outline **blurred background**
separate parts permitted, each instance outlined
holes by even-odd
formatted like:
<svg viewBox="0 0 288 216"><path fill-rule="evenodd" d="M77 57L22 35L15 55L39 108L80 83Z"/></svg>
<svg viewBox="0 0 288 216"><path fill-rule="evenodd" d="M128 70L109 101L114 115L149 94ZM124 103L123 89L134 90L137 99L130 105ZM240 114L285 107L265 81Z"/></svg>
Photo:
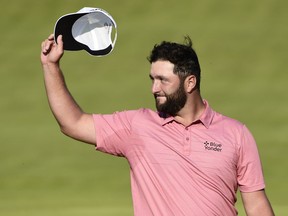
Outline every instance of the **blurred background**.
<svg viewBox="0 0 288 216"><path fill-rule="evenodd" d="M287 10L288 2L284 0L245 0L241 1L207 0L197 1L185 0L147 1L85 0L80 1L72 0L15 0L5 1L1 0L0 26L1 30L0 51L0 109L1 113L0 136L0 215L11 216L52 216L133 215L129 175L129 167L125 159L102 154L95 151L92 147L70 139L61 134L48 106L46 98L40 61L40 44L53 30L55 23L60 16L76 11L86 6L103 8L109 12L118 24L118 38L114 51L108 56L99 58L88 55L85 51L73 52L65 52L61 65L66 77L67 84L75 98L85 111L93 113L110 113L116 111L146 107L154 109L154 101L150 92L150 82L148 76L150 66L146 58L154 45L164 40L182 42L185 35L190 35L199 58L202 70L202 95L216 111L237 119L246 124L256 139L261 157L266 181L266 191L277 215L288 215L287 184L288 178L287 137L288 129L287 66L288 32L287 25L288 15ZM237 204L239 215L244 215L240 195Z"/></svg>

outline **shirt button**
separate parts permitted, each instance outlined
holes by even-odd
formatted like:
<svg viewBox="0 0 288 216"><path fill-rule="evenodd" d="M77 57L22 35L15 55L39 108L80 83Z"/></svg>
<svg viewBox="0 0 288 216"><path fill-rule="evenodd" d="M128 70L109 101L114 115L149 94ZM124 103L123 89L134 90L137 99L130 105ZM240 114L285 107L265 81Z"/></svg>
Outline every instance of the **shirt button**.
<svg viewBox="0 0 288 216"><path fill-rule="evenodd" d="M186 141L189 141L189 139L190 138L186 137Z"/></svg>

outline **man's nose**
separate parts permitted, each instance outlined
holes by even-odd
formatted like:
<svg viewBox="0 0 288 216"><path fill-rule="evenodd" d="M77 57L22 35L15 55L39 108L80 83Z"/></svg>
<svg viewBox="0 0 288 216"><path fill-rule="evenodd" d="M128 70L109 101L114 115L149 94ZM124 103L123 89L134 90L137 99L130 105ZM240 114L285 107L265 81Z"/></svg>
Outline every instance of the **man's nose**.
<svg viewBox="0 0 288 216"><path fill-rule="evenodd" d="M153 94L160 92L160 82L156 80L154 80L152 85L152 89L151 89Z"/></svg>

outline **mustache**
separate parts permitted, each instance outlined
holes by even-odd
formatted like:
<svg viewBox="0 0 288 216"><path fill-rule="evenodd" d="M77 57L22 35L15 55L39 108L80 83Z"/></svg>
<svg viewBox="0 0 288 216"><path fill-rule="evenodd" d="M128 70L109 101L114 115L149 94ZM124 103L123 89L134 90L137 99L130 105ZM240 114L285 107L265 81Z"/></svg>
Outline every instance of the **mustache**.
<svg viewBox="0 0 288 216"><path fill-rule="evenodd" d="M160 94L162 93L157 93L153 94L154 96L154 98L161 97L166 97L166 94L162 94L164 93Z"/></svg>

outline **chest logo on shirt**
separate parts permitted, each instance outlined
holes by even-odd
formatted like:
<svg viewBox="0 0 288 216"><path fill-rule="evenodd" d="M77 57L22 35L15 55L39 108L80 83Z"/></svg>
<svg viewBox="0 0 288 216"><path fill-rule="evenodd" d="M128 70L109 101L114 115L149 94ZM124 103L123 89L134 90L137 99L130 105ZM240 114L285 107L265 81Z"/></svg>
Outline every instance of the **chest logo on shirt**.
<svg viewBox="0 0 288 216"><path fill-rule="evenodd" d="M215 142L211 142L205 141L204 144L204 149L210 151L221 152L222 150L222 144L217 143Z"/></svg>

